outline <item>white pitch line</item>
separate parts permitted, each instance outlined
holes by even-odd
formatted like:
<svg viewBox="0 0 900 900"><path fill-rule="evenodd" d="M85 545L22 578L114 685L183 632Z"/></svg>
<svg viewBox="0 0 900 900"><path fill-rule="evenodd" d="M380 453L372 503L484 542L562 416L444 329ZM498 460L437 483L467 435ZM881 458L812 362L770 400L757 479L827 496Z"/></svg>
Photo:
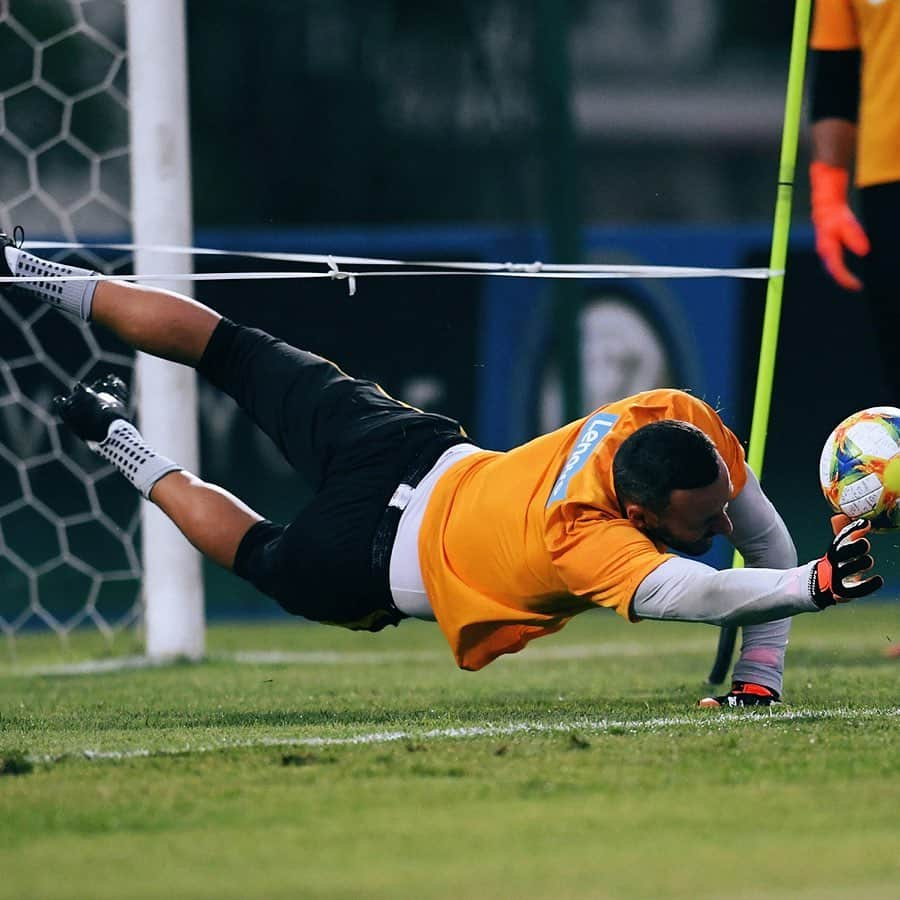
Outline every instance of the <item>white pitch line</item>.
<svg viewBox="0 0 900 900"><path fill-rule="evenodd" d="M206 659L212 662L229 662L252 665L382 665L412 662L453 662L448 650L429 650L342 651L338 650L295 651L275 650L258 650L211 653ZM668 644L628 642L599 642L589 644L531 645L525 652L501 657L505 663L523 663L608 658L662 657L687 653L706 653L711 646L706 638ZM140 656L119 657L13 670L12 674L30 676L75 676L164 667L167 662ZM856 650L878 653L878 644L870 638L841 642L808 636L799 643L791 645L790 651L805 650L824 651L833 650Z"/></svg>
<svg viewBox="0 0 900 900"><path fill-rule="evenodd" d="M508 737L520 734L558 734L573 733L601 734L615 730L630 733L651 732L664 728L700 725L700 730L719 730L748 725L765 727L782 722L836 720L854 721L863 719L892 718L900 716L900 708L839 708L823 710L730 710L697 712L691 716L685 715L632 720L578 719L561 723L548 723L539 721L517 722L500 725L466 726L420 731L410 730L369 732L345 737L320 736L223 740L213 744L150 749L146 748L107 751L86 749L60 754L28 757L34 763L52 763L67 759L79 758L95 761L108 761L214 753L231 750L282 747L327 747L373 745L407 741L424 742L453 739Z"/></svg>
<svg viewBox="0 0 900 900"><path fill-rule="evenodd" d="M334 650L299 651L265 650L214 652L208 655L207 661L257 665L381 665L414 662L427 663L445 661L452 665L452 657L449 650L429 650L344 651ZM504 657L507 661L540 661L573 660L594 658L641 657L671 655L686 652L706 652L710 646L708 641L694 641L660 646L623 642L536 647L530 648L526 656L515 654ZM166 661L154 660L141 656L128 656L22 669L17 674L36 676L64 676L102 674L167 666Z"/></svg>
<svg viewBox="0 0 900 900"><path fill-rule="evenodd" d="M262 651L239 651L228 654L212 654L210 659L250 664L272 665L277 664L386 664L402 662L425 662L450 659L449 652L439 650L363 652L321 651ZM531 647L526 654L510 654L500 658L510 662L574 660L593 658L640 657L670 655L685 652L708 651L709 641L695 641L658 647L636 643L608 643Z"/></svg>
<svg viewBox="0 0 900 900"><path fill-rule="evenodd" d="M72 663L24 668L12 673L30 676L61 676L93 674L101 674L161 667L168 665L169 661L152 659L145 656L123 656L101 659L90 659Z"/></svg>

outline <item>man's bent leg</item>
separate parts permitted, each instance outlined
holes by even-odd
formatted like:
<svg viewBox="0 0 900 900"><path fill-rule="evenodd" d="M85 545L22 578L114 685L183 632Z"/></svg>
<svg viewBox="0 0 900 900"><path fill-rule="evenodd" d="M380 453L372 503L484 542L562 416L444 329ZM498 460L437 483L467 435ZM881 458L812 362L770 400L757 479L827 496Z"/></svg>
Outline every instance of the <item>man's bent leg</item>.
<svg viewBox="0 0 900 900"><path fill-rule="evenodd" d="M194 367L202 356L211 335L222 317L218 313L198 302L177 293L120 282L102 282L96 286L92 307L91 321L104 326L132 347L152 355Z"/></svg>
<svg viewBox="0 0 900 900"><path fill-rule="evenodd" d="M263 518L225 490L204 482L154 450L127 417L127 389L121 380L113 376L105 376L89 386L79 384L67 395L54 398L55 409L67 426L96 453L109 462L144 496L160 507L193 545L223 567L232 569L239 544L246 533Z"/></svg>
<svg viewBox="0 0 900 900"><path fill-rule="evenodd" d="M113 465L140 493L159 507L194 546L213 561L239 575L276 600L291 613L375 631L404 617L373 593L358 575L358 564L354 558L356 529L362 516L363 525L371 504L354 503L340 521L340 528L330 530L321 523L334 511L328 501L285 528L268 521L224 489L207 483L156 452L127 418L127 393L123 381L107 375L88 387L79 383L70 394L56 398L54 405L61 418L88 447ZM331 552L333 543L340 558L340 574L348 576L332 584L326 567L323 591L317 546ZM364 537L366 561L371 553Z"/></svg>
<svg viewBox="0 0 900 900"><path fill-rule="evenodd" d="M22 279L22 287L63 312L105 326L127 344L149 354L195 367L214 384L234 398L250 417L275 442L290 463L315 484L322 479L338 447L349 441L364 441L379 428L391 424L402 429L413 422L424 424L423 414L392 399L375 384L351 378L326 359L291 346L260 331L230 323L213 310L178 293L113 281L40 282L34 277L71 276L79 279L95 273L42 260L16 246L10 239L0 235L0 273L7 271Z"/></svg>
<svg viewBox="0 0 900 900"><path fill-rule="evenodd" d="M263 518L237 498L220 487L205 482L189 472L182 470L169 473L157 482L151 490L149 499L163 511L195 548L224 568L232 570L238 548L247 532Z"/></svg>
<svg viewBox="0 0 900 900"><path fill-rule="evenodd" d="M199 360L213 330L221 317L212 310L189 298L171 292L114 281L94 281L96 273L89 270L45 260L20 248L8 236L0 235L0 273L23 279L18 289L35 295L64 314L103 325L136 349L177 362L193 365ZM43 281L39 279L71 277L72 281Z"/></svg>
<svg viewBox="0 0 900 900"><path fill-rule="evenodd" d="M197 368L212 384L229 395L275 443L288 461L315 486L321 482L339 451L353 445L363 446L364 456L375 434L392 427L399 432L412 431L421 426L436 424L443 428L459 426L446 419L416 410L390 397L374 383L350 377L329 360L286 343L262 331L223 319L215 328Z"/></svg>

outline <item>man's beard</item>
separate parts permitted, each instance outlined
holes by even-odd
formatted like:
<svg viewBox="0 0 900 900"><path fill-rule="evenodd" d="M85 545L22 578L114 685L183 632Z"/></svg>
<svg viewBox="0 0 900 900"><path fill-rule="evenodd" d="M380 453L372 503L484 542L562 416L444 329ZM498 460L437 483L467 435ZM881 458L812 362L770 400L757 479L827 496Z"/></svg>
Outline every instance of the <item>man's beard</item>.
<svg viewBox="0 0 900 900"><path fill-rule="evenodd" d="M653 529L648 529L647 534L656 541L664 544L674 551L691 556L701 556L711 549L713 539L712 536L693 542L685 542L676 538L666 529L658 527Z"/></svg>

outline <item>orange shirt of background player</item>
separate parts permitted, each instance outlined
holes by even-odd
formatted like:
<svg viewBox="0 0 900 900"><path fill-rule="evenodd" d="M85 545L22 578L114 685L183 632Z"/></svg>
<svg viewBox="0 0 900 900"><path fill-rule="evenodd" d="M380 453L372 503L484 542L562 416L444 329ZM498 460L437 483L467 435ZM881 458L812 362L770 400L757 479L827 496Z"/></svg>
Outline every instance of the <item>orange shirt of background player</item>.
<svg viewBox="0 0 900 900"><path fill-rule="evenodd" d="M735 496L747 480L742 445L707 404L685 393L668 389L649 391L605 406L586 417L505 453L486 451L468 456L449 469L437 483L424 515L419 542L423 579L436 618L461 668L479 669L501 654L515 652L534 638L559 630L577 613L596 606L610 607L628 619L631 600L640 582L671 555L631 525L619 509L613 485L612 459L621 442L642 425L665 418L692 422L711 438L729 469Z"/></svg>
<svg viewBox="0 0 900 900"><path fill-rule="evenodd" d="M856 184L861 187L900 180L900 0L885 0L879 4L868 0L816 0L813 26L810 44L816 51L862 49L864 60L861 87L856 175Z"/></svg>

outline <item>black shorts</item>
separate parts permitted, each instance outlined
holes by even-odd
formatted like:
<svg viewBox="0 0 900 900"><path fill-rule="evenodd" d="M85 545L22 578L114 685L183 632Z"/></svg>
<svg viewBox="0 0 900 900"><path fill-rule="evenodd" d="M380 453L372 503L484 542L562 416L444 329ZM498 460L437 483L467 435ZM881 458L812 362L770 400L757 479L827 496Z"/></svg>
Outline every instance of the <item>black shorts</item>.
<svg viewBox="0 0 900 900"><path fill-rule="evenodd" d="M398 484L420 478L449 447L468 441L458 423L442 416L422 412L392 399L375 383L351 378L326 359L291 346L261 331L221 320L196 368L214 385L230 395L279 448L287 460L314 488L314 497L292 522L285 526L266 521L255 524L244 537L235 557L234 572L274 599L289 613L350 628L376 631L405 617L393 606L388 577L390 548L400 514L387 506Z"/></svg>

